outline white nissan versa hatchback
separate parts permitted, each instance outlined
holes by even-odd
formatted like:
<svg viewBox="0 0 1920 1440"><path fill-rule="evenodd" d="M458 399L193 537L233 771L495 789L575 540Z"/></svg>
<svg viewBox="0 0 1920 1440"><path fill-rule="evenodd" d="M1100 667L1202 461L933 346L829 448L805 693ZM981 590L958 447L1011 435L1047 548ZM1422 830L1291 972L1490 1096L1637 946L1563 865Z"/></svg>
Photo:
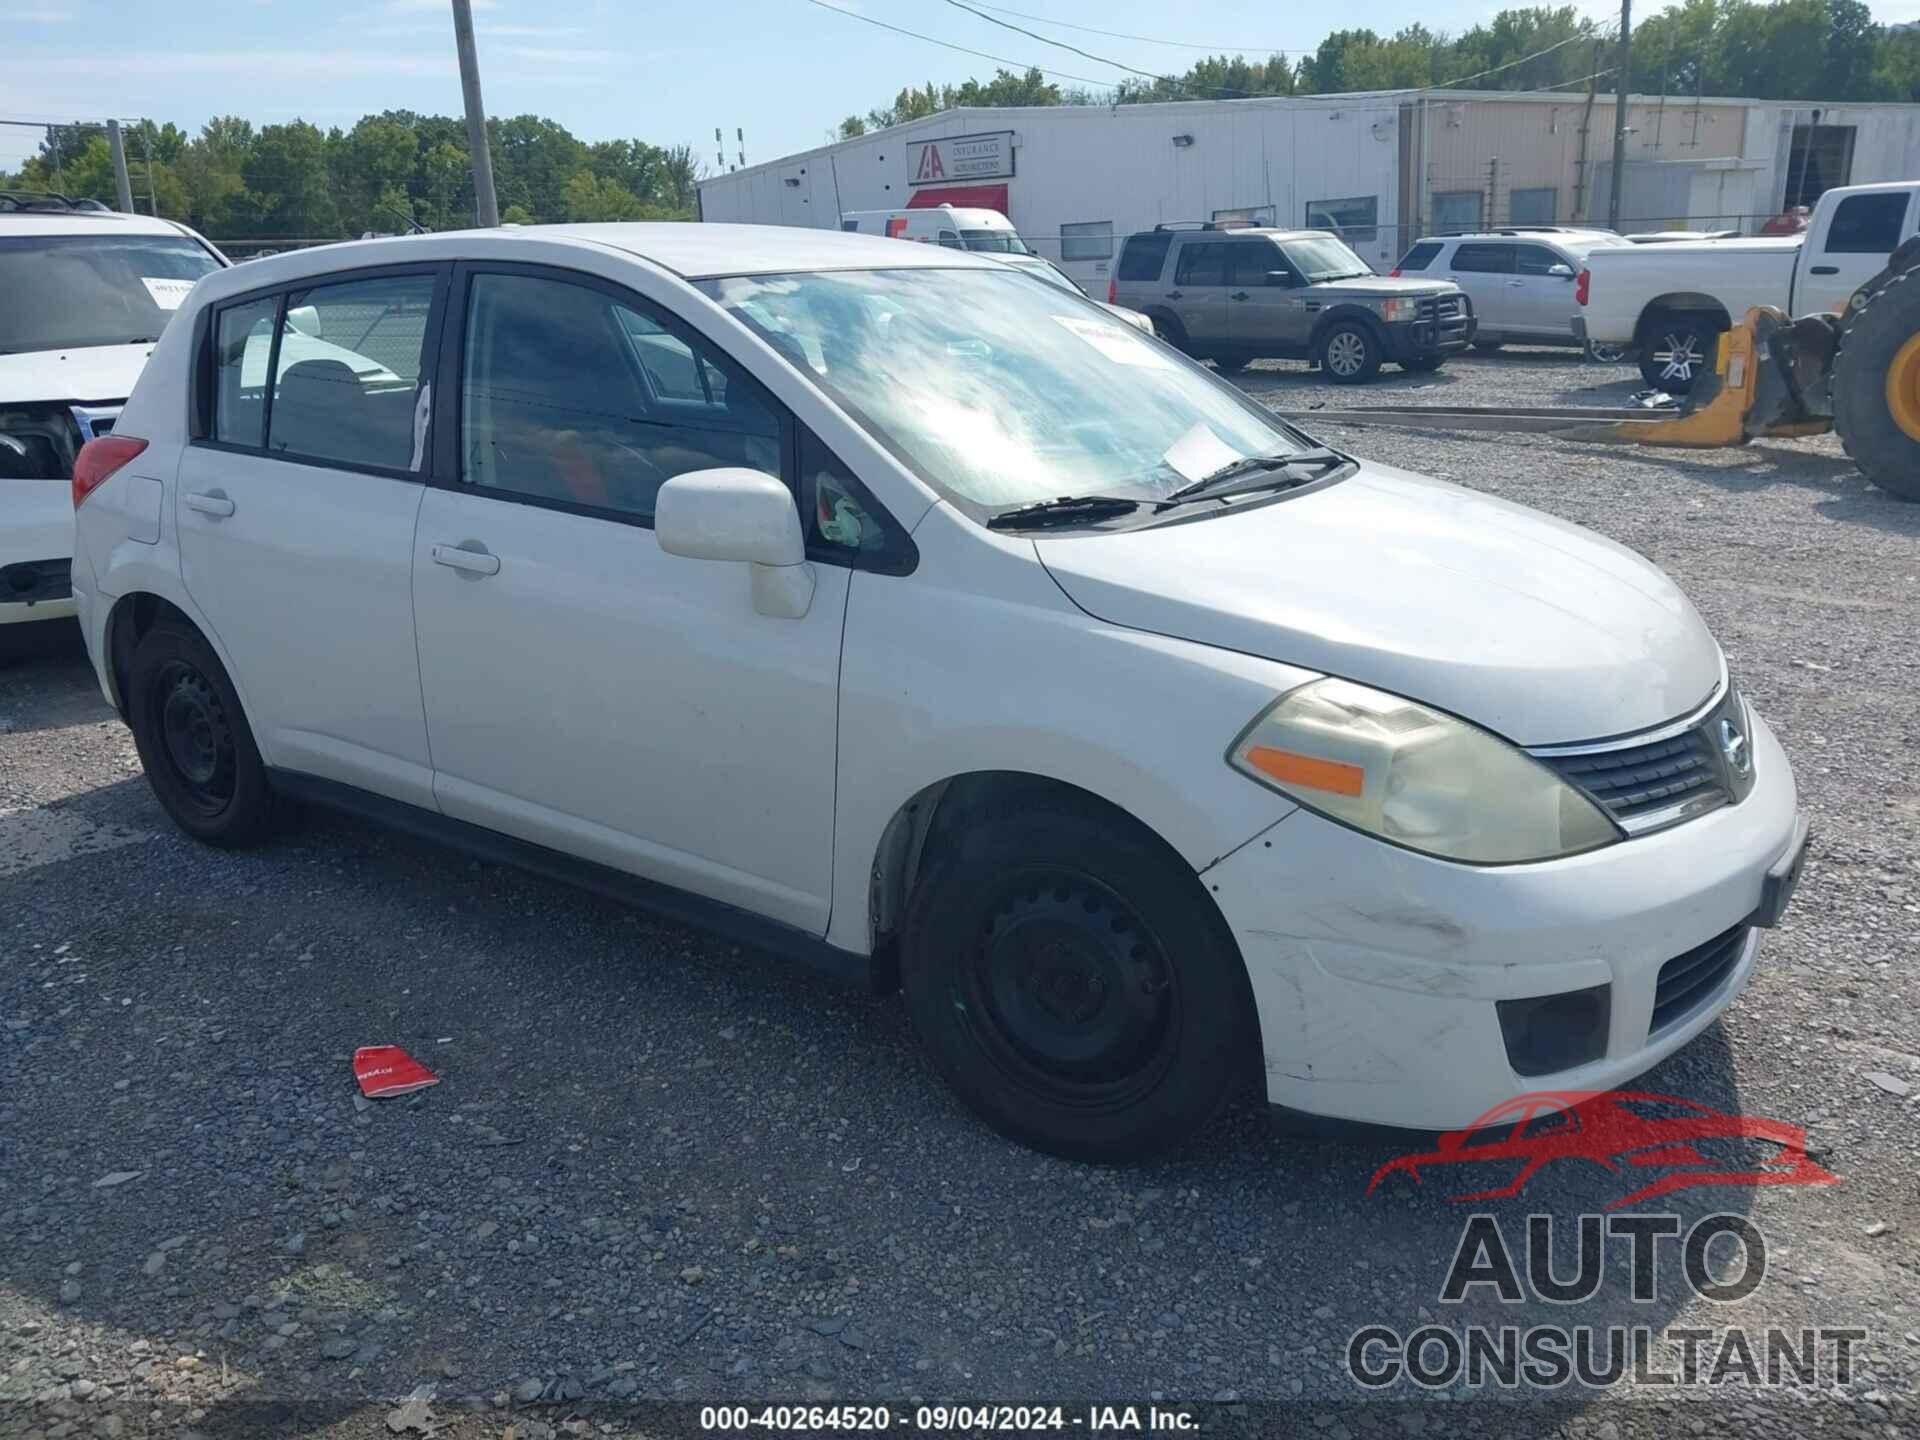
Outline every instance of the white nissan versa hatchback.
<svg viewBox="0 0 1920 1440"><path fill-rule="evenodd" d="M1736 688L1701 617L1662 572L1616 543L1507 503L1318 447L1230 386L1086 300L959 251L811 229L639 224L503 230L354 243L275 257L202 279L161 341L112 435L89 444L76 469L75 597L103 690L126 718L159 801L188 834L228 847L264 837L291 798L329 802L605 887L772 947L900 983L933 1063L977 1112L1008 1135L1068 1156L1131 1157L1190 1137L1256 1069L1271 1102L1311 1113L1420 1127L1458 1126L1521 1091L1614 1087L1705 1029L1742 988L1797 879L1807 835L1785 753Z"/></svg>

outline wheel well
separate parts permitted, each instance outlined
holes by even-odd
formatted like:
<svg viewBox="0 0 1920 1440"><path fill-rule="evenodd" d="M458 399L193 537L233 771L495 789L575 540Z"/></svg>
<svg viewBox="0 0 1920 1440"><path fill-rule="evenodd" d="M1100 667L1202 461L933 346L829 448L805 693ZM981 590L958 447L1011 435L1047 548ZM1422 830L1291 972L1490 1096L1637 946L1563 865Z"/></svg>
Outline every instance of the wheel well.
<svg viewBox="0 0 1920 1440"><path fill-rule="evenodd" d="M189 617L170 602L149 592L134 592L118 599L109 617L106 632L109 677L113 687L115 703L124 717L126 710L125 688L133 654L141 639L161 620L172 620L197 631Z"/></svg>
<svg viewBox="0 0 1920 1440"><path fill-rule="evenodd" d="M1363 307L1350 306L1331 311L1321 317L1316 324L1309 346L1310 357L1317 359L1321 356L1327 335L1337 326L1349 322L1356 322L1369 331L1384 353L1389 348L1385 326L1377 315Z"/></svg>
<svg viewBox="0 0 1920 1440"><path fill-rule="evenodd" d="M885 991L898 985L896 941L899 928L928 857L957 836L968 815L991 804L998 805L1017 800L1066 797L1119 825L1129 827L1168 851L1171 861L1185 866L1171 846L1151 828L1121 808L1091 792L1048 777L1013 771L984 771L954 776L923 788L900 807L883 830L870 871L869 924L877 986Z"/></svg>
<svg viewBox="0 0 1920 1440"><path fill-rule="evenodd" d="M1677 292L1662 296L1649 303L1643 311L1636 329L1636 343L1644 343L1650 332L1669 315L1685 315L1705 320L1721 330L1731 329L1732 323L1730 314L1722 303L1710 295L1690 292Z"/></svg>

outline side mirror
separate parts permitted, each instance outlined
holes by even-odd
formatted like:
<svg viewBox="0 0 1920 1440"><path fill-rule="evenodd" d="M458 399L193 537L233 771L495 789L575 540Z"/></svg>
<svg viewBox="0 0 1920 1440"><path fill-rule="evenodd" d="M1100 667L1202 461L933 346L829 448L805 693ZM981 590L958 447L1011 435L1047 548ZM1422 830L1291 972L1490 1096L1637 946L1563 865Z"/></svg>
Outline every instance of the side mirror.
<svg viewBox="0 0 1920 1440"><path fill-rule="evenodd" d="M1566 280L1572 280L1574 276L1574 271L1569 265L1562 263L1554 263L1547 269L1547 275Z"/></svg>
<svg viewBox="0 0 1920 1440"><path fill-rule="evenodd" d="M1292 272L1285 270L1270 270L1265 273L1267 286L1289 288L1294 284Z"/></svg>
<svg viewBox="0 0 1920 1440"><path fill-rule="evenodd" d="M782 481L754 469L727 467L687 473L667 481L658 491L654 518L655 539L664 552L686 558L745 563L752 567L753 604L760 613L782 618L801 619L809 609L815 583L812 567L805 561L805 544L793 495Z"/></svg>
<svg viewBox="0 0 1920 1440"><path fill-rule="evenodd" d="M287 315L287 322L292 328L309 337L317 339L323 338L323 327L317 308L311 305L288 308Z"/></svg>

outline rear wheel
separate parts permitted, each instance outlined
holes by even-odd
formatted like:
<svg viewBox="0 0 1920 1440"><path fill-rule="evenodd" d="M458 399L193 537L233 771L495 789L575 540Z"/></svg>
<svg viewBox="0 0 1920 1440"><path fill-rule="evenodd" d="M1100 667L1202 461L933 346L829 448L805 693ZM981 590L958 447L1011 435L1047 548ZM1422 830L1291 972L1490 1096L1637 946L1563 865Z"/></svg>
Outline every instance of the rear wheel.
<svg viewBox="0 0 1920 1440"><path fill-rule="evenodd" d="M1166 343L1185 353L1191 353L1188 336L1183 326L1178 319L1168 314L1156 312L1148 314L1156 335Z"/></svg>
<svg viewBox="0 0 1920 1440"><path fill-rule="evenodd" d="M1245 370L1250 362L1250 357L1242 355L1217 355L1213 357L1214 368L1220 374L1234 374Z"/></svg>
<svg viewBox="0 0 1920 1440"><path fill-rule="evenodd" d="M970 1108L1002 1133L1042 1150L1080 1160L1130 1160L1172 1147L1206 1126L1246 1076L1255 1035L1252 999L1243 967L1222 922L1188 868L1151 836L1068 796L1030 793L972 813L935 856L910 905L903 945L903 981L913 1021L935 1065Z"/></svg>
<svg viewBox="0 0 1920 1440"><path fill-rule="evenodd" d="M1586 354L1589 359L1597 363L1608 364L1616 364L1623 363L1627 357L1625 347L1590 341L1586 348Z"/></svg>
<svg viewBox="0 0 1920 1440"><path fill-rule="evenodd" d="M1920 268L1894 276L1865 297L1863 303L1851 310L1842 331L1834 364L1832 386L1835 426L1849 455L1873 484L1902 500L1920 501Z"/></svg>
<svg viewBox="0 0 1920 1440"><path fill-rule="evenodd" d="M138 643L129 671L126 696L129 722L142 763L157 798L179 827L204 843L237 848L259 841L273 829L276 800L236 692L217 656L200 633L182 626L160 623Z"/></svg>
<svg viewBox="0 0 1920 1440"><path fill-rule="evenodd" d="M1640 371L1647 386L1678 395L1689 393L1701 374L1712 369L1715 363L1719 336L1726 327L1710 316L1680 313L1661 316L1648 327L1646 342L1641 345Z"/></svg>
<svg viewBox="0 0 1920 1440"><path fill-rule="evenodd" d="M1382 360L1381 347L1373 335L1365 326L1355 322L1335 324L1322 341L1322 363L1332 382L1342 384L1359 384L1370 380L1378 373Z"/></svg>

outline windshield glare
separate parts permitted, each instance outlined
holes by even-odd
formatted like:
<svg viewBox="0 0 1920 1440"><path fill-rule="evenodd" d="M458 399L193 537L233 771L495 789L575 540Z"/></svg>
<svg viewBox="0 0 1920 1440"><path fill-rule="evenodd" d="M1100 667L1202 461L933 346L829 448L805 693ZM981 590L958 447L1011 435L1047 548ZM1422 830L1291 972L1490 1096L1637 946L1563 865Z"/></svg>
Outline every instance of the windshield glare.
<svg viewBox="0 0 1920 1440"><path fill-rule="evenodd" d="M961 232L965 248L971 251L1022 254L1032 253L1016 232L984 229L969 229Z"/></svg>
<svg viewBox="0 0 1920 1440"><path fill-rule="evenodd" d="M1281 247L1294 267L1312 281L1367 275L1373 273L1369 265L1342 241L1331 236L1288 240Z"/></svg>
<svg viewBox="0 0 1920 1440"><path fill-rule="evenodd" d="M195 281L221 265L204 247L188 237L107 235L14 235L0 240L0 354L131 343L156 339Z"/></svg>
<svg viewBox="0 0 1920 1440"><path fill-rule="evenodd" d="M1305 447L1279 421L1211 374L1080 297L1002 272L932 268L728 278L703 282L703 288L818 384L903 463L937 488L977 507L996 509L1071 495L1119 495L1142 500L1158 498L1247 456L1286 453Z"/></svg>

